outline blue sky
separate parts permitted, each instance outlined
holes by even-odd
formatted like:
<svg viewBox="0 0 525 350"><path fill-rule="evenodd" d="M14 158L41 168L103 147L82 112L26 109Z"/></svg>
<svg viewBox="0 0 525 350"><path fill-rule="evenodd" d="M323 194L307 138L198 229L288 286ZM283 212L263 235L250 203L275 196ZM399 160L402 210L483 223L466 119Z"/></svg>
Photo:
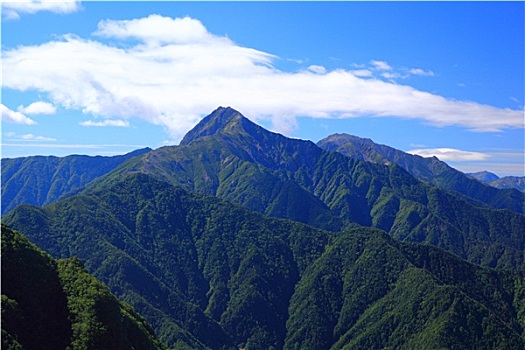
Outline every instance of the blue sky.
<svg viewBox="0 0 525 350"><path fill-rule="evenodd" d="M2 157L41 155L95 154L106 155L120 154L142 147L156 148L168 144L177 144L189 129L218 106L231 106L266 128L293 137L317 141L333 133L349 133L409 152L426 156L434 155L464 172L488 170L500 175L524 175L524 2L138 2L2 3Z"/></svg>

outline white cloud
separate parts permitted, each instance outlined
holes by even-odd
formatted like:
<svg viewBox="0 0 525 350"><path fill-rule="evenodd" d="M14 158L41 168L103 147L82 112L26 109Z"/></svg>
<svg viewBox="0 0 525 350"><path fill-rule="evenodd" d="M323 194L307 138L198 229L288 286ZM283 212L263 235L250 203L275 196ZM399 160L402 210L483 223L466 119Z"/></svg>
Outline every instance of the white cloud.
<svg viewBox="0 0 525 350"><path fill-rule="evenodd" d="M44 114L48 115L53 114L56 112L56 108L53 104L46 102L41 101L37 101L37 102L32 103L26 107L22 106L20 106L16 109L20 112L26 114L34 115L35 114Z"/></svg>
<svg viewBox="0 0 525 350"><path fill-rule="evenodd" d="M310 65L307 69L312 72L318 74L325 74L326 72L326 68L322 66L316 65Z"/></svg>
<svg viewBox="0 0 525 350"><path fill-rule="evenodd" d="M250 118L271 120L275 131L288 133L297 125L297 115L318 118L393 117L422 120L437 126L457 125L478 131L497 131L507 128L523 128L523 111L499 108L468 101L458 101L418 90L412 87L371 77L366 69L361 71L338 69L329 71L320 66L311 65L309 70L291 73L278 70L271 63L277 58L271 54L237 45L229 39L210 34L200 21L190 18L174 19L153 15L146 18L123 21L101 21L93 39L85 39L72 35L36 46L27 46L5 51L3 57L3 83L6 88L47 92L51 101L57 106L80 110L85 113L103 117L124 119L137 117L167 128L174 139L180 138L203 116L220 106L232 106ZM373 68L380 73L395 73L385 61L372 61ZM105 43L104 38L111 38L111 45Z"/></svg>
<svg viewBox="0 0 525 350"><path fill-rule="evenodd" d="M435 156L442 161L478 161L487 159L491 156L485 153L469 151L460 150L451 148L433 148L431 149L416 149L407 151L407 153L424 157L431 157Z"/></svg>
<svg viewBox="0 0 525 350"><path fill-rule="evenodd" d="M386 62L384 61L374 60L370 62L374 69L379 70L383 70L387 71L392 70L392 67Z"/></svg>
<svg viewBox="0 0 525 350"><path fill-rule="evenodd" d="M36 124L36 122L22 113L14 111L10 109L6 106L4 104L0 104L1 112L1 120L6 122L18 124L32 125Z"/></svg>
<svg viewBox="0 0 525 350"><path fill-rule="evenodd" d="M85 126L90 127L88 126L101 127L111 126L116 127L129 127L129 122L124 120L116 120L106 119L106 120L98 122L93 121L91 120L85 121L80 123L81 126Z"/></svg>
<svg viewBox="0 0 525 350"><path fill-rule="evenodd" d="M19 0L15 1L1 2L2 10L2 14L5 19L18 19L22 13L32 14L41 11L46 11L64 14L78 11L80 7L80 1L72 0Z"/></svg>
<svg viewBox="0 0 525 350"><path fill-rule="evenodd" d="M38 136L31 134L23 134L25 135L21 135L20 140L27 141L56 141L56 139L54 138L42 136Z"/></svg>
<svg viewBox="0 0 525 350"><path fill-rule="evenodd" d="M426 71L422 69L418 68L413 68L408 71L411 75L422 76L433 76L435 75L433 71L429 70Z"/></svg>
<svg viewBox="0 0 525 350"><path fill-rule="evenodd" d="M42 142L43 141L49 142L50 141L56 141L56 139L51 137L39 136L31 134L27 134L19 135L17 133L11 132L7 132L9 133L4 133L4 137L11 141L22 141L27 142L38 141Z"/></svg>
<svg viewBox="0 0 525 350"><path fill-rule="evenodd" d="M189 17L179 18L171 18L158 15L151 15L146 18L116 21L112 20L107 20L101 21L98 25L98 29L94 34L100 36L121 39L137 39L147 43L164 44L184 44L207 43L213 44L216 40L227 44L231 44L230 39L217 37L209 33L203 24L199 21Z"/></svg>
<svg viewBox="0 0 525 350"><path fill-rule="evenodd" d="M357 77L372 77L373 75L372 71L371 71L367 69L358 69L356 70L351 70L350 73Z"/></svg>

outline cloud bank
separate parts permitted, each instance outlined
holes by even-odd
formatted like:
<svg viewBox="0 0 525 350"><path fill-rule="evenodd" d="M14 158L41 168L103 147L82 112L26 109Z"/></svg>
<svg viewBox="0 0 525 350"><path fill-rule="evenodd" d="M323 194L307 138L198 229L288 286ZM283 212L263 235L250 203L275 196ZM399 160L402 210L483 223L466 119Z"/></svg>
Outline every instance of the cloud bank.
<svg viewBox="0 0 525 350"><path fill-rule="evenodd" d="M119 21L109 20L101 21L92 37L87 39L71 35L39 45L20 47L5 51L3 55L3 87L24 91L33 90L46 93L54 105L80 110L86 114L121 120L136 117L167 128L174 138L179 138L200 119L218 106L232 106L254 120L271 120L274 130L287 134L294 129L297 117L330 118L393 117L419 120L438 126L460 126L475 131L492 132L510 128L523 128L523 111L498 108L469 101L458 101L412 88L392 81L394 72L389 64L383 61L371 61L368 69L347 70L339 69L328 71L324 66L314 65L296 72L287 72L276 69L272 63L279 58L272 54L237 45L231 39L210 33L200 21L192 18L172 18L153 15L145 18ZM431 77L433 72L415 68L405 73ZM381 75L387 74L387 81L374 77L373 71Z"/></svg>
<svg viewBox="0 0 525 350"><path fill-rule="evenodd" d="M36 122L22 113L21 112L13 111L3 104L0 104L1 114L1 120L5 122L17 124L33 125L37 123Z"/></svg>
<svg viewBox="0 0 525 350"><path fill-rule="evenodd" d="M435 148L431 149L419 149L411 150L407 151L407 153L424 157L436 157L442 161L459 161L468 162L485 160L491 157L489 154L479 152L467 151L450 148Z"/></svg>
<svg viewBox="0 0 525 350"><path fill-rule="evenodd" d="M42 11L46 11L65 14L78 11L80 7L80 1L76 0L21 0L2 2L2 16L6 19L19 19L22 13L31 14Z"/></svg>
<svg viewBox="0 0 525 350"><path fill-rule="evenodd" d="M18 112L31 115L40 114L44 114L48 115L57 113L56 112L56 107L50 103L41 101L37 101L37 102L32 103L26 107L22 106L22 105L17 108Z"/></svg>
<svg viewBox="0 0 525 350"><path fill-rule="evenodd" d="M96 122L91 120L85 121L80 123L81 126L87 126L104 127L108 126L119 127L129 127L129 122L125 120L121 120L105 119L107 120Z"/></svg>

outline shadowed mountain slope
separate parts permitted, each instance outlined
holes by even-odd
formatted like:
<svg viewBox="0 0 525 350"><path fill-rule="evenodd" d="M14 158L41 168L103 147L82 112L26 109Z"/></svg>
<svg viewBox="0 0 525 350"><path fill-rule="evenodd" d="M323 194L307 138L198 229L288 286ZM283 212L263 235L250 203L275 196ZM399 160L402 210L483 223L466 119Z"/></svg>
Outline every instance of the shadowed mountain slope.
<svg viewBox="0 0 525 350"><path fill-rule="evenodd" d="M3 217L4 221L20 230L24 230L30 239L57 257L78 256L95 276L105 282L115 295L133 305L155 328L159 338L174 347L180 342L190 344L192 349L210 349L233 348L241 342L263 342L279 348L284 342L288 300L301 273L323 250L332 234L296 223L266 218L258 214L211 197L202 197L138 173L111 186L89 194L80 194L43 208L21 205Z"/></svg>
<svg viewBox="0 0 525 350"><path fill-rule="evenodd" d="M128 159L141 155L152 149L146 148L123 155L110 157L73 155L65 157L43 156L36 156L17 158L5 158L1 160L1 183L1 201L2 215L22 203L42 206L52 202L70 192L78 189L100 176L110 171Z"/></svg>
<svg viewBox="0 0 525 350"><path fill-rule="evenodd" d="M48 349L52 350L73 349L167 349L155 337L150 325L128 305L118 301L103 284L88 274L78 259L55 260L31 243L21 234L2 225L2 349Z"/></svg>
<svg viewBox="0 0 525 350"><path fill-rule="evenodd" d="M334 134L318 142L318 146L326 150L335 151L350 157L380 164L397 164L415 177L423 181L439 187L445 190L452 191L497 209L508 209L521 214L525 214L525 194L509 187L503 191L484 184L449 166L435 157L429 158L409 154L385 145L376 144L372 140L344 134Z"/></svg>
<svg viewBox="0 0 525 350"><path fill-rule="evenodd" d="M382 231L363 227L340 233L332 233L285 220L272 219L213 197L196 195L143 174L135 174L92 192L80 194L41 208L21 206L6 215L3 220L23 232L32 240L58 257L77 256L83 260L87 269L107 284L114 294L131 304L150 321L160 338L173 347L188 343L191 348L234 349L244 347L248 349L323 349L416 348L424 345L431 348L459 348L502 349L523 347L525 285L523 272L492 270L468 263L435 247L398 242Z"/></svg>
<svg viewBox="0 0 525 350"><path fill-rule="evenodd" d="M336 231L353 224L377 227L402 240L429 243L443 248L471 261L493 267L523 268L525 244L525 216L510 211L477 207L448 192L419 181L397 164L384 165L364 161L321 149L312 142L287 138L268 131L252 122L233 109L221 107L205 118L184 138L180 146L163 147L128 162L90 184L89 188L100 188L134 173L143 173L193 192L215 196L241 205L266 215L294 220L320 228Z"/></svg>

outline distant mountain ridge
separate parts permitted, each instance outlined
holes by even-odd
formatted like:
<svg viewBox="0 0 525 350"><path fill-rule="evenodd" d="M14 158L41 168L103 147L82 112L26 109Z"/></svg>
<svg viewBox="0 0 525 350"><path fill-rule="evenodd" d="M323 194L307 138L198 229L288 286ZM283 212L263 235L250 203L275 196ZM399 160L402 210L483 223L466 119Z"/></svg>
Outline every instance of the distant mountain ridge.
<svg viewBox="0 0 525 350"><path fill-rule="evenodd" d="M98 156L73 155L65 157L43 156L36 156L17 158L2 158L1 163L1 209L3 214L23 203L27 204L42 205L48 204L70 192L79 189L96 178L105 174L127 160L151 151L151 148L143 148L123 155L107 157Z"/></svg>
<svg viewBox="0 0 525 350"><path fill-rule="evenodd" d="M91 183L87 189L102 188L136 173L146 174L189 191L218 197L270 216L289 219L324 229L337 231L348 225L356 224L381 228L400 240L431 243L471 261L493 267L523 268L524 259L525 238L521 233L525 228L525 216L511 212L476 207L447 192L420 182L396 164L380 165L322 149L310 141L291 139L268 131L252 122L233 109L220 107L202 120L185 138L180 146L166 146L133 159ZM488 191L500 191L470 179L466 179ZM499 223L495 228L493 222Z"/></svg>
<svg viewBox="0 0 525 350"><path fill-rule="evenodd" d="M449 191L453 191L467 197L498 209L509 209L521 214L525 214L525 194L513 188L507 188L499 190L485 184L481 184L463 173L449 166L435 157L427 158L406 153L388 146L377 144L370 140L346 134L334 134L318 142L318 146L326 150L335 151L350 157L380 164L397 164L414 176L421 180Z"/></svg>
<svg viewBox="0 0 525 350"><path fill-rule="evenodd" d="M525 277L522 272L492 270L468 263L435 247L396 241L380 230L362 227L339 233L328 232L290 221L272 219L209 196L196 195L144 174L134 174L92 192L79 194L41 208L22 205L6 215L4 220L58 257L79 256L92 273L106 283L117 296L129 302L150 321L161 339L174 349L234 349L243 348L264 349L419 348L523 348L525 323L522 311L525 306Z"/></svg>
<svg viewBox="0 0 525 350"><path fill-rule="evenodd" d="M468 173L467 176L474 178L493 187L500 189L515 189L520 191L525 192L525 176L507 176L500 178L496 175L489 172L484 171L482 172L472 173Z"/></svg>
<svg viewBox="0 0 525 350"><path fill-rule="evenodd" d="M162 350L167 349L155 336L150 325L128 305L118 301L101 282L89 275L78 259L72 258L57 261L28 241L24 235L2 224L1 231L2 247L1 251L2 263L2 349L47 349L51 350L74 349L134 349Z"/></svg>
<svg viewBox="0 0 525 350"><path fill-rule="evenodd" d="M493 173L486 171L480 171L482 172L470 173L466 173L466 175L479 181L486 183L499 179L499 176Z"/></svg>

